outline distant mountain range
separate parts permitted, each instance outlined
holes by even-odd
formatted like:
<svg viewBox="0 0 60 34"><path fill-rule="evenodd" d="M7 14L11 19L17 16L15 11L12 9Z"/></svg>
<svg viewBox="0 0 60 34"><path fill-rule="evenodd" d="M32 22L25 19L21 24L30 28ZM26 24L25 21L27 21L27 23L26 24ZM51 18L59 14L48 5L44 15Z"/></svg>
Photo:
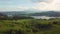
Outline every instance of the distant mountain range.
<svg viewBox="0 0 60 34"><path fill-rule="evenodd" d="M21 15L28 16L45 16L56 17L60 17L60 12L55 11L51 11L39 12L34 12L30 11L32 12L28 11L12 11L10 12L0 12L1 14L8 15L14 15L12 16L16 15L21 16Z"/></svg>
<svg viewBox="0 0 60 34"><path fill-rule="evenodd" d="M12 11L10 12L0 12L1 14L8 15L14 15L12 16L19 15L24 15L29 14L27 12L19 11Z"/></svg>
<svg viewBox="0 0 60 34"><path fill-rule="evenodd" d="M60 17L60 12L54 11L49 11L45 12L39 12L30 14L30 15L35 16L45 16L56 17Z"/></svg>

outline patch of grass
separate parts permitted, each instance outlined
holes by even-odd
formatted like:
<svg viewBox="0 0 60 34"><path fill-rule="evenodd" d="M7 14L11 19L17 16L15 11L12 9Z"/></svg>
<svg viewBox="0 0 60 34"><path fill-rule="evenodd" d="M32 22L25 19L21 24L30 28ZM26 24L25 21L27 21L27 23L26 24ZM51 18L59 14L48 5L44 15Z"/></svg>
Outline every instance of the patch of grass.
<svg viewBox="0 0 60 34"><path fill-rule="evenodd" d="M60 25L56 24L53 24L53 21L59 21L60 19L45 20L39 19L40 20L34 19L22 19L20 20L0 20L0 33L2 34L6 33L4 34L8 33L19 34L19 33L24 34L60 34Z"/></svg>

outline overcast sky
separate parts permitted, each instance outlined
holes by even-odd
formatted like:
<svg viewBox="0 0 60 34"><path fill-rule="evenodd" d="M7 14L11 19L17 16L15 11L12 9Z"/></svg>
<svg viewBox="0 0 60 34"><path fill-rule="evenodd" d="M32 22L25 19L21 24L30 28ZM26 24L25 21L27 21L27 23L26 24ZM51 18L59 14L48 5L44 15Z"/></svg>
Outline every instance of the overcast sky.
<svg viewBox="0 0 60 34"><path fill-rule="evenodd" d="M53 10L60 11L60 0L0 0L0 11L22 11L31 9L42 10Z"/></svg>

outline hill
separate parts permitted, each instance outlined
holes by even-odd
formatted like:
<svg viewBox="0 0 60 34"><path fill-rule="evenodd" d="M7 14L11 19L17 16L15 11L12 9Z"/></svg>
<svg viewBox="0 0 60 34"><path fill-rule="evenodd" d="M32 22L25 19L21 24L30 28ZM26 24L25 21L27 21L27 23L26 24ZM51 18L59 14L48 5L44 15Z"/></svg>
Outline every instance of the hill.
<svg viewBox="0 0 60 34"><path fill-rule="evenodd" d="M56 17L60 17L60 12L55 11L57 12L53 11L49 11L45 12L40 12L29 14L32 16L45 16Z"/></svg>
<svg viewBox="0 0 60 34"><path fill-rule="evenodd" d="M34 12L30 11L32 12L28 11L11 11L9 12L0 12L0 13L4 15L8 15L17 16L15 15L20 16L45 16L56 17L60 17L60 12L54 11L49 11L41 12L43 11L39 12L34 11L36 12Z"/></svg>

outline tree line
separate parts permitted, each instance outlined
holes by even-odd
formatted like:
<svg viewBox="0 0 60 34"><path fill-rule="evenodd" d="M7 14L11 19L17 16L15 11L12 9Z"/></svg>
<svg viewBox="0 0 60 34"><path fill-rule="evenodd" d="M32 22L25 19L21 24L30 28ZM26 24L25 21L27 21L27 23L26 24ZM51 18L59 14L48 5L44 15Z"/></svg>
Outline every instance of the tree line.
<svg viewBox="0 0 60 34"><path fill-rule="evenodd" d="M1 13L0 14L0 20L13 20L24 19L34 19L32 17L26 16L14 15L11 16L5 15Z"/></svg>

